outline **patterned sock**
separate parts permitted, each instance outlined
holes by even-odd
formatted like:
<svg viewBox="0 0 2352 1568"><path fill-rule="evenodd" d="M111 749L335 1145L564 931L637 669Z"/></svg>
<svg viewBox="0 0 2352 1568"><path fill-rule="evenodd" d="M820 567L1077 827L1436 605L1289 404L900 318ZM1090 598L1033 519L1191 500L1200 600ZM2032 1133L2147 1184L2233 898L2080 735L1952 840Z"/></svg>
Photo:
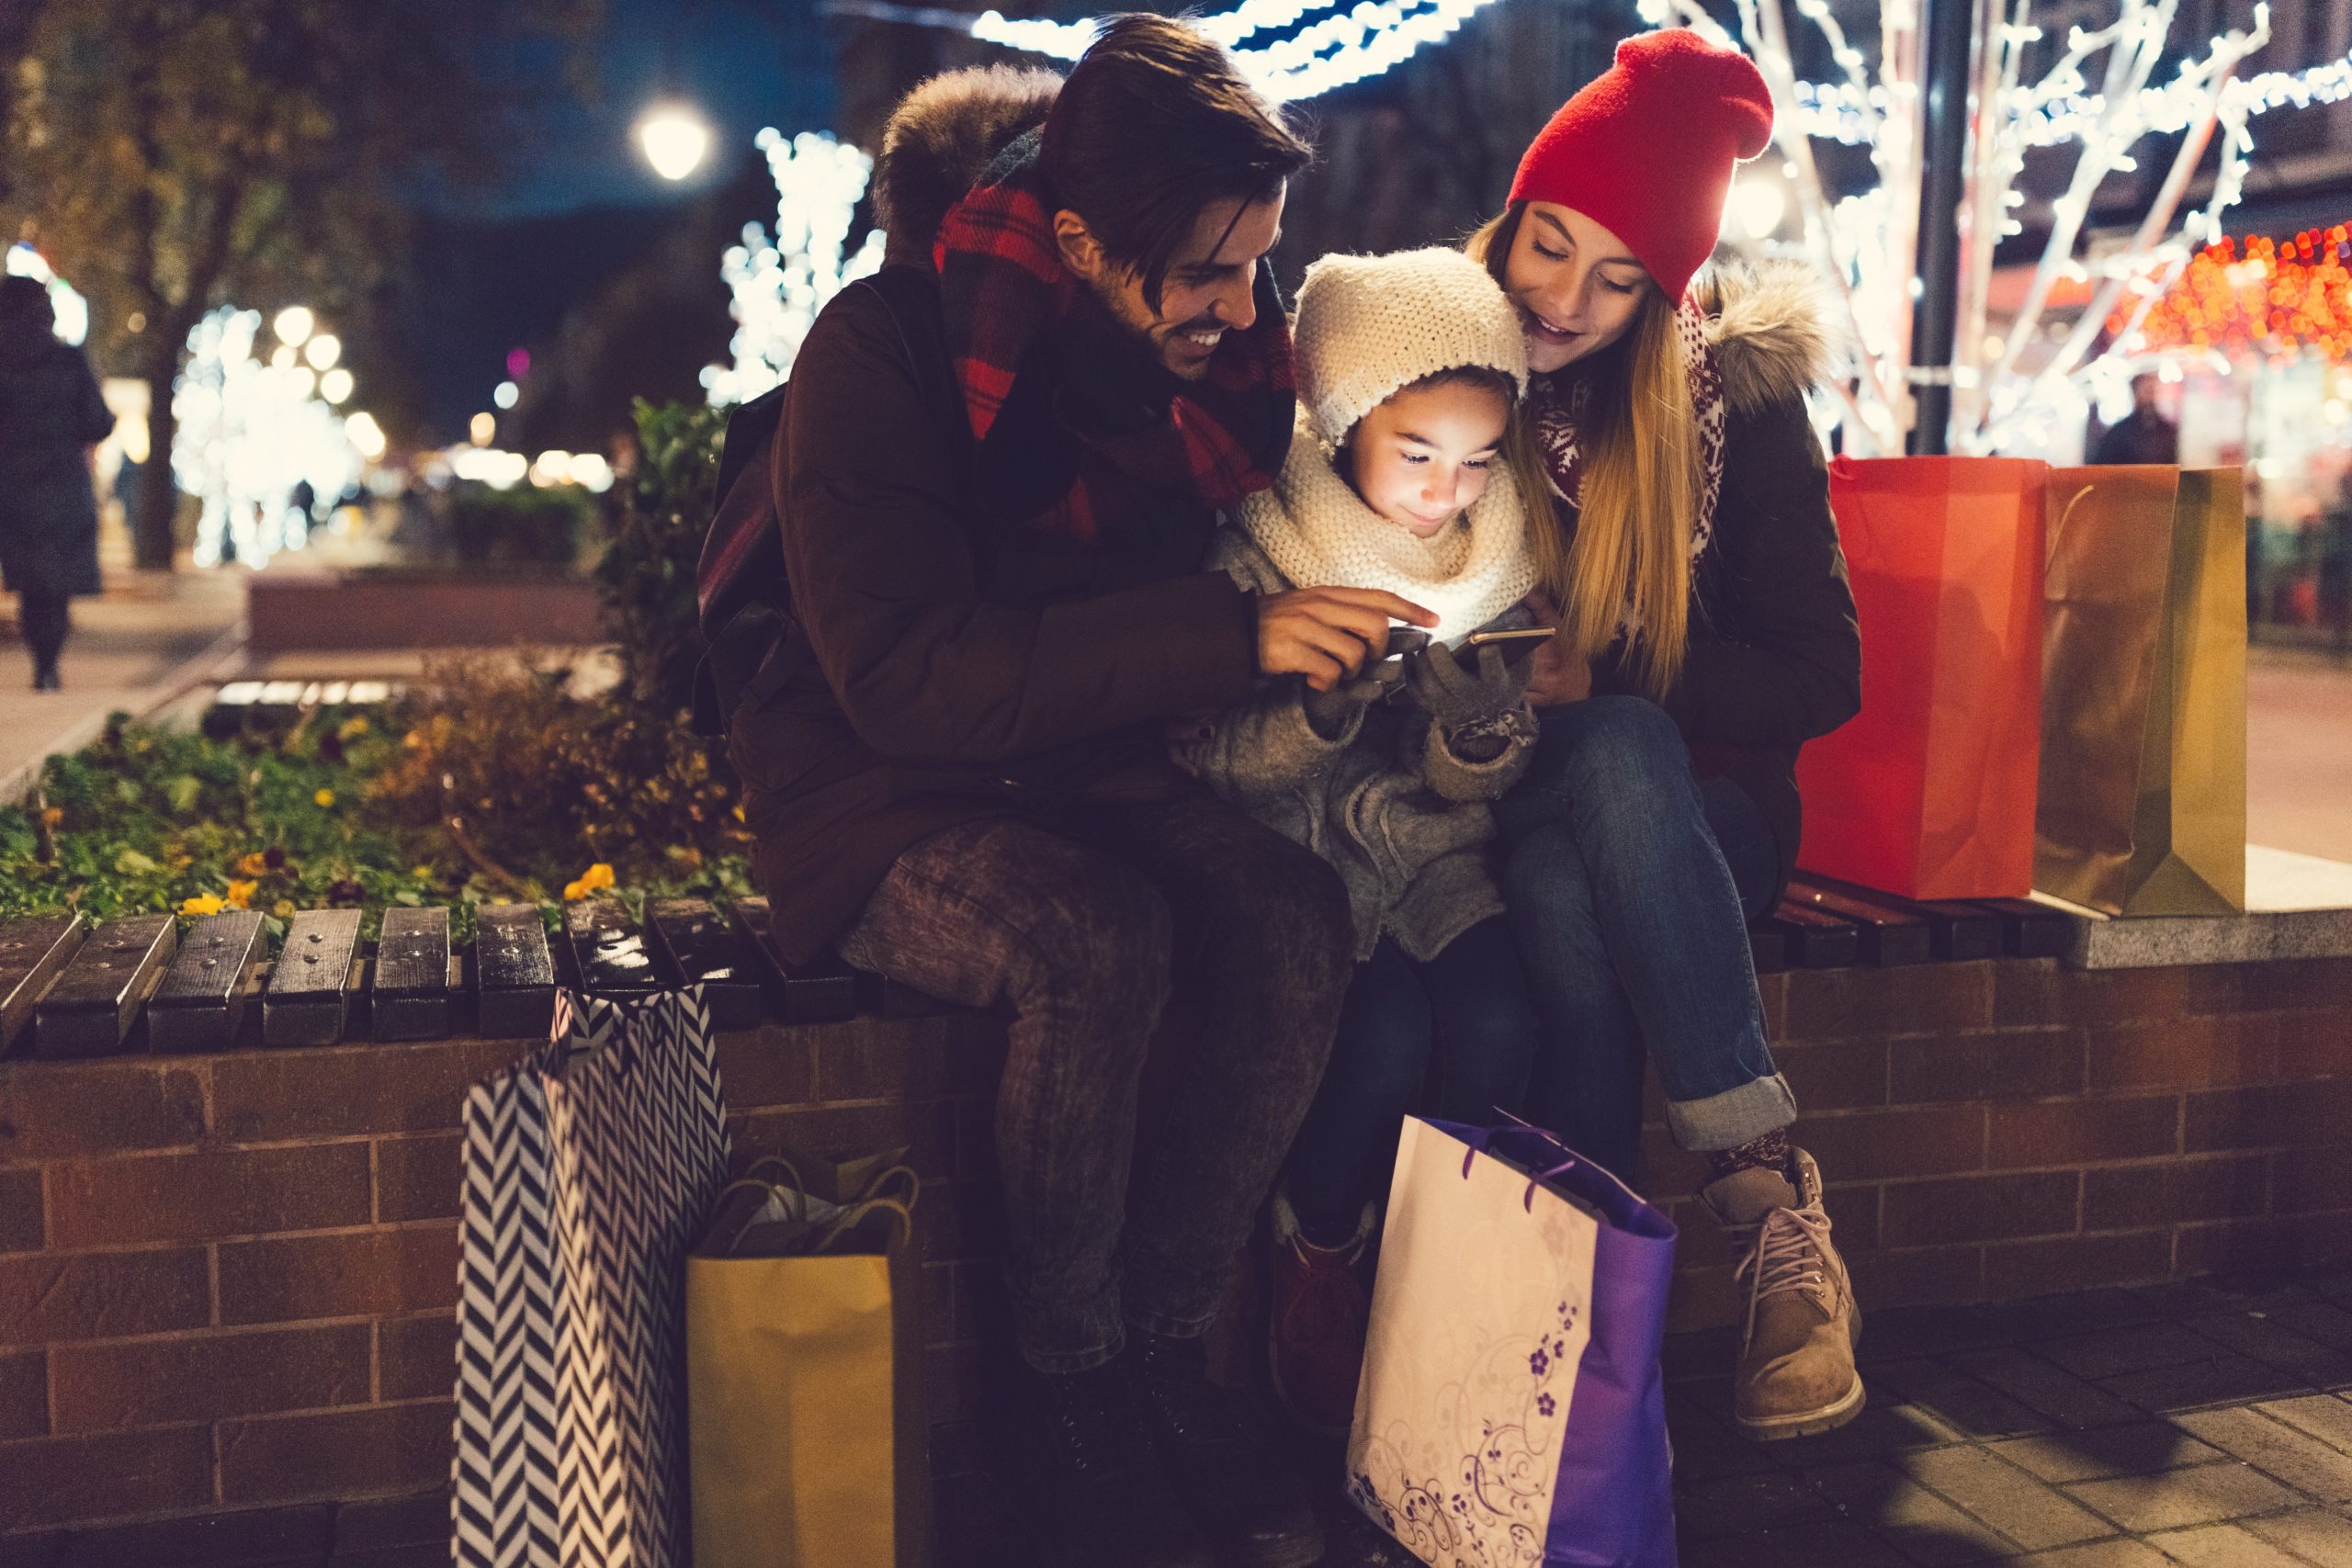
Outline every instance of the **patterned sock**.
<svg viewBox="0 0 2352 1568"><path fill-rule="evenodd" d="M1795 1178L1788 1129L1783 1126L1732 1148L1706 1152L1713 1179L1719 1179L1742 1169L1767 1168L1784 1176L1795 1186Z"/></svg>

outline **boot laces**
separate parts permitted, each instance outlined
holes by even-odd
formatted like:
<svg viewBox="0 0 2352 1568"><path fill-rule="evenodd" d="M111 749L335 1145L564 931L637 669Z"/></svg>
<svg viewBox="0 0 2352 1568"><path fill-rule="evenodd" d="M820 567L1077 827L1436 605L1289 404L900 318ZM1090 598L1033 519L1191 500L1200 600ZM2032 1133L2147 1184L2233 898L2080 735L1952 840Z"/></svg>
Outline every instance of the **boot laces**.
<svg viewBox="0 0 2352 1568"><path fill-rule="evenodd" d="M1090 1475L1127 1469L1144 1461L1146 1451L1141 1425L1123 1380L1110 1368L1051 1380L1052 1397L1048 1418L1073 1471Z"/></svg>
<svg viewBox="0 0 2352 1568"><path fill-rule="evenodd" d="M1749 1247L1735 1270L1735 1281L1746 1280L1750 1286L1744 1338L1752 1337L1758 1304L1768 1297L1826 1287L1831 1220L1817 1203L1803 1209L1774 1208L1757 1225L1738 1227Z"/></svg>

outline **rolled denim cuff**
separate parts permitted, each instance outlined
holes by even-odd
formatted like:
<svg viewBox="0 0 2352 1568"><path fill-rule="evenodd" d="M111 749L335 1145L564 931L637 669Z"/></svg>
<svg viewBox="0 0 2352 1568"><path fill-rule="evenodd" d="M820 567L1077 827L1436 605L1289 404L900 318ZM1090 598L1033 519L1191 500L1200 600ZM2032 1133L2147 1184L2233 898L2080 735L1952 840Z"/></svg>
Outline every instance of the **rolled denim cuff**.
<svg viewBox="0 0 2352 1568"><path fill-rule="evenodd" d="M1110 1300L1062 1307L1032 1307L1015 1312L1019 1324L1019 1344L1023 1359L1036 1371L1052 1374L1069 1374L1090 1371L1116 1359L1124 1349L1125 1334L1114 1295Z"/></svg>
<svg viewBox="0 0 2352 1568"><path fill-rule="evenodd" d="M1688 1152L1704 1152L1732 1148L1792 1124L1796 1118L1796 1104L1783 1077L1776 1072L1716 1094L1691 1100L1668 1100L1666 1108L1669 1129L1677 1145Z"/></svg>

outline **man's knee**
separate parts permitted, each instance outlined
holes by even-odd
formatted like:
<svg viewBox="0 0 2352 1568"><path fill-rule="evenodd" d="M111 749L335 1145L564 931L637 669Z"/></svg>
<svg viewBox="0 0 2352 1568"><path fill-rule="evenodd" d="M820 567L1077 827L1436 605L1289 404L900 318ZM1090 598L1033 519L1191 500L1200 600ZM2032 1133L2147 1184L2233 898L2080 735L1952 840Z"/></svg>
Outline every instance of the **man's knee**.
<svg viewBox="0 0 2352 1568"><path fill-rule="evenodd" d="M1146 876L1106 857L1088 862L1085 875L1039 899L1025 918L1015 1003L1040 993L1081 999L1109 1011L1136 1011L1156 1018L1166 998L1173 941L1173 919L1165 897Z"/></svg>
<svg viewBox="0 0 2352 1568"><path fill-rule="evenodd" d="M1271 840L1247 882L1237 890L1237 908L1229 911L1225 929L1233 938L1288 967L1301 985L1340 987L1351 968L1357 939L1346 888L1334 870L1312 852L1269 834Z"/></svg>

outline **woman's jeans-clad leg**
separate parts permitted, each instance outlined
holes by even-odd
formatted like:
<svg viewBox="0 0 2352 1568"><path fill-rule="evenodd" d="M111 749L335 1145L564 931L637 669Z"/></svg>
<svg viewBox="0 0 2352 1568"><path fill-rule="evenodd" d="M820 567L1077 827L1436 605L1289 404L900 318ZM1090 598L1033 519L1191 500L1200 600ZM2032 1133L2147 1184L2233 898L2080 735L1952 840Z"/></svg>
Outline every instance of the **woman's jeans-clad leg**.
<svg viewBox="0 0 2352 1568"><path fill-rule="evenodd" d="M1285 1166L1284 1190L1310 1241L1334 1247L1353 1234L1365 1203L1385 1192L1405 1114L1420 1108L1443 1120L1487 1123L1520 1099L1534 1047L1536 1026L1509 925L1498 917L1466 931L1426 964L1416 964L1386 938L1356 969L1346 996L1329 1065Z"/></svg>
<svg viewBox="0 0 2352 1568"><path fill-rule="evenodd" d="M1675 1142L1694 1152L1730 1148L1792 1122L1796 1106L1767 1048L1742 904L1769 897L1778 866L1772 835L1754 806L1728 782L1700 784L1677 727L1660 707L1637 698L1606 695L1546 712L1530 773L1498 808L1506 846L1505 891L1542 1032L1528 1096L1529 1115L1593 1159L1630 1179L1634 1173L1645 1054L1659 1073Z"/></svg>

